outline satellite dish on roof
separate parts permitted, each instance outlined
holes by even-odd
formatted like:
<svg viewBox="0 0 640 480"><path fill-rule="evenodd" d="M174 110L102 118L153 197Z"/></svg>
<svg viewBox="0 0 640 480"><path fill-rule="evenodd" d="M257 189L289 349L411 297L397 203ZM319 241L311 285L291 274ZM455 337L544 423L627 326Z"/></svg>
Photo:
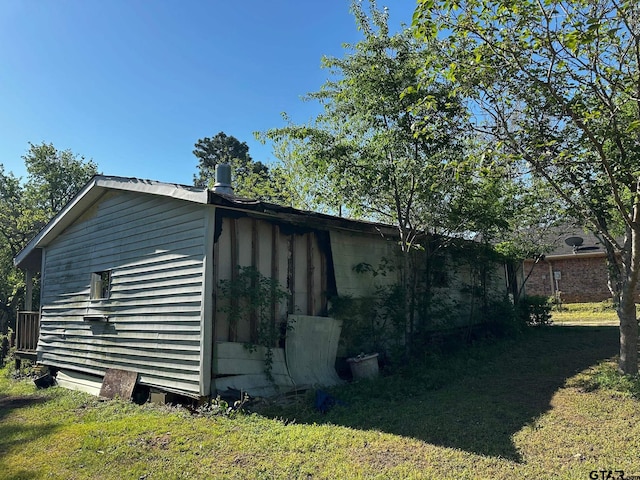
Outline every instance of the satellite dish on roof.
<svg viewBox="0 0 640 480"><path fill-rule="evenodd" d="M583 238L578 236L572 236L565 239L565 243L573 248L573 253L576 254L579 249L579 248L583 243Z"/></svg>
<svg viewBox="0 0 640 480"><path fill-rule="evenodd" d="M565 239L565 243L569 246L574 247L578 247L582 245L584 241L582 237L576 236L572 236Z"/></svg>

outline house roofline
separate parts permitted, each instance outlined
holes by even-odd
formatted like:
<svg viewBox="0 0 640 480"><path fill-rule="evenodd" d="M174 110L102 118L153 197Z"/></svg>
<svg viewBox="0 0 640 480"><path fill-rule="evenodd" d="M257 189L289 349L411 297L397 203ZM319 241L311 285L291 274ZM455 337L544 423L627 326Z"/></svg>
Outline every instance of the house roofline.
<svg viewBox="0 0 640 480"><path fill-rule="evenodd" d="M168 197L205 205L209 204L232 210L251 212L258 216L277 218L295 224L319 228L331 227L366 233L377 233L382 235L397 236L397 229L391 225L360 220L349 219L316 212L306 211L257 200L253 200L220 194L204 188L127 177L96 175L41 229L13 259L15 266L35 270L40 268L41 249L68 227L107 192L115 190L150 194Z"/></svg>
<svg viewBox="0 0 640 480"><path fill-rule="evenodd" d="M606 257L606 253L602 251L596 252L574 253L565 254L547 255L546 254L543 261L563 260L568 259L587 258L591 258ZM535 259L526 259L525 262L535 262Z"/></svg>
<svg viewBox="0 0 640 480"><path fill-rule="evenodd" d="M293 224L309 226L309 224L320 228L329 226L346 230L379 234L398 237L398 228L392 225L364 220L357 220L311 211L298 209L267 202L220 194L209 190L209 204L229 210L248 212L260 217L281 219Z"/></svg>
<svg viewBox="0 0 640 480"><path fill-rule="evenodd" d="M39 268L39 261L40 255L34 255L36 250L46 245L50 240L58 235L109 190L116 190L145 193L170 197L197 203L206 204L208 199L207 190L199 188L140 179L114 176L96 175L38 232L14 258L14 265L21 268Z"/></svg>

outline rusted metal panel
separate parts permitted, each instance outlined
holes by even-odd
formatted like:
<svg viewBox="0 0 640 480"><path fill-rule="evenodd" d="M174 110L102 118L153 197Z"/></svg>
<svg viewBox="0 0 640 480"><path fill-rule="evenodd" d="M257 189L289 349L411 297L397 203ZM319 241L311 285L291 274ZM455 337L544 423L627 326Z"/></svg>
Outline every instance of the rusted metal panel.
<svg viewBox="0 0 640 480"><path fill-rule="evenodd" d="M130 399L132 395L137 379L138 375L136 372L117 369L107 369L103 380L99 396L103 398L112 399L118 397L122 399Z"/></svg>

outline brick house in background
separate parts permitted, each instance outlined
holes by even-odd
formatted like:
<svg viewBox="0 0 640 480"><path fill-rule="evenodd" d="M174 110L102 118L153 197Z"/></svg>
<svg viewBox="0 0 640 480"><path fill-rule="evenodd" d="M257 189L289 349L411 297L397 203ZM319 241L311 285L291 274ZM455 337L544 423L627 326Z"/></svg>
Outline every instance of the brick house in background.
<svg viewBox="0 0 640 480"><path fill-rule="evenodd" d="M612 298L607 285L607 270L605 248L592 233L585 233L579 230L574 230L578 233L559 236L555 242L556 248L536 263L531 258L524 261L524 272L525 276L534 268L525 285L525 291L527 295L535 295L554 296L559 290L561 300L566 303L595 302L603 301Z"/></svg>

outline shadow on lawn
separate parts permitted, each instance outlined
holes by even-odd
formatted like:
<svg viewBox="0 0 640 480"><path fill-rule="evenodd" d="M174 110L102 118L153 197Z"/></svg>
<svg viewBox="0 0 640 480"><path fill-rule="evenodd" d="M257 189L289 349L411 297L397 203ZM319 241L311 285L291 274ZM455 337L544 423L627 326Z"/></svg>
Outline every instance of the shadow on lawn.
<svg viewBox="0 0 640 480"><path fill-rule="evenodd" d="M0 394L0 420L11 413L12 410L40 404L44 403L49 400L47 397L35 395L8 395Z"/></svg>
<svg viewBox="0 0 640 480"><path fill-rule="evenodd" d="M0 424L0 471L6 472L11 471L11 476L1 476L9 480L17 479L24 480L42 477L42 472L30 470L10 468L5 464L4 459L5 455L15 447L32 442L39 438L53 434L57 430L58 426L54 424L25 425L7 424Z"/></svg>
<svg viewBox="0 0 640 480"><path fill-rule="evenodd" d="M295 412L296 422L326 422L361 429L373 429L414 438L438 445L455 448L478 454L507 458L514 461L521 461L520 457L511 440L512 435L547 411L552 397L568 378L593 365L618 353L618 330L614 327L552 327L534 331L521 340L473 348L441 359L434 374L431 367L427 366L408 374L391 376L373 381L350 385L333 391L334 395L346 402L349 406L335 408L324 416L308 410ZM281 411L280 416L291 412Z"/></svg>
<svg viewBox="0 0 640 480"><path fill-rule="evenodd" d="M15 422L9 424L5 419L13 410L41 404L49 401L49 398L41 396L25 395L0 395L0 471L6 471L8 470L4 464L3 459L4 455L14 447L31 442L37 439L51 434L57 429L57 425L52 424L22 425ZM41 475L37 472L25 470L20 470L6 479L24 479L37 478Z"/></svg>

